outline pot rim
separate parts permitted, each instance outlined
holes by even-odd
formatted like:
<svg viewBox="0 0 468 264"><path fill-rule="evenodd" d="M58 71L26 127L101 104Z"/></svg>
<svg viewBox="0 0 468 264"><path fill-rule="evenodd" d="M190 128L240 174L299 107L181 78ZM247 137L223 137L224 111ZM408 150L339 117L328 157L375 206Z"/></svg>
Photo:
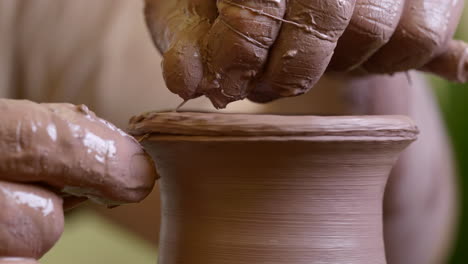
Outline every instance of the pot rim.
<svg viewBox="0 0 468 264"><path fill-rule="evenodd" d="M151 138L160 140L195 141L261 141L265 140L272 141L397 141L412 141L416 140L419 130L412 120L406 116L391 115L359 116L324 116L302 115L291 116L283 115L243 114L209 113L193 112L148 112L131 118L128 132L141 140Z"/></svg>

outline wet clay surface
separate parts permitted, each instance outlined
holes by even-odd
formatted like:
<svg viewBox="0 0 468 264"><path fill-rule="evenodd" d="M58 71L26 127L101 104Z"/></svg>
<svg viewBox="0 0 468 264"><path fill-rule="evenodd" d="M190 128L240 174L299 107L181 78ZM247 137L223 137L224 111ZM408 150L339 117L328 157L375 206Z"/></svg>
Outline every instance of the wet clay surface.
<svg viewBox="0 0 468 264"><path fill-rule="evenodd" d="M32 259L20 258L1 258L0 256L0 264L39 264L39 263Z"/></svg>
<svg viewBox="0 0 468 264"><path fill-rule="evenodd" d="M465 82L468 75L468 45L451 39L459 22L464 1L422 0L375 1L336 0L330 1L269 0L257 1L223 0L207 4L200 0L168 1L146 0L146 19L154 41L164 56L163 69L167 87L185 100L203 95L207 96L216 108L224 108L228 103L246 98L259 102L267 102L278 98L302 94L311 89L326 71L346 72L356 70L361 73L391 74L412 69L424 70L454 81Z"/></svg>
<svg viewBox="0 0 468 264"><path fill-rule="evenodd" d="M109 123L99 118L85 106L77 106L69 104L38 104L28 101L0 99L0 207L2 211L0 215L0 257L18 257L40 259L58 240L63 230L64 215L62 210L71 208L89 198L99 203L110 206L126 203L141 201L150 193L157 175L152 160L135 139ZM12 259L0 259L0 263L35 263L28 260Z"/></svg>
<svg viewBox="0 0 468 264"><path fill-rule="evenodd" d="M142 142L158 164L158 172L161 176L162 216L159 263L163 264L184 263L204 264L273 263L316 263L385 264L383 237L382 200L387 177L400 151L416 138L417 131L412 122L403 117L398 125L397 117L381 117L356 124L354 128L339 125L344 123L341 117L319 118L320 122L311 122L315 117L303 117L307 126L293 121L289 123L284 120L297 117L279 117L277 121L260 116L214 115L191 113L176 114L162 113L133 118L132 126L138 123L142 132L134 131L136 135L149 133ZM292 133L287 137L284 131L275 134L272 128L279 124L282 119L292 132L302 130L303 137L299 137ZM172 131L164 131L151 123L167 119L165 129L172 127ZM264 134L248 125L258 123L271 129ZM379 127L388 127L393 136L379 133ZM226 129L233 123L239 124L239 132ZM349 135L336 134L336 130L349 131ZM357 137L354 131L358 131L362 135ZM270 135L284 133L281 137ZM223 131L213 135L214 130ZM401 134L393 132L407 131Z"/></svg>
<svg viewBox="0 0 468 264"><path fill-rule="evenodd" d="M38 104L27 101L19 101L0 99L0 110L2 117L2 123L0 127L0 179L17 182L43 182L63 193L75 196L86 197L108 205L139 201L145 197L152 189L156 176L152 162L137 141L109 123L99 118L85 106L76 106L68 104Z"/></svg>
<svg viewBox="0 0 468 264"><path fill-rule="evenodd" d="M203 113L187 112L183 113L169 112L150 112L134 117L130 120L129 133L136 136L153 135L210 136L217 137L228 136L237 137L258 136L262 137L283 136L316 136L373 137L389 137L414 138L417 134L417 128L411 120L404 116L343 116L337 117L301 116L260 115L238 114Z"/></svg>
<svg viewBox="0 0 468 264"><path fill-rule="evenodd" d="M1 210L0 219L0 263L11 263L1 259L1 257L14 256L38 259L50 249L59 238L63 230L64 218L62 206L62 199L57 195L40 187L30 185L11 183L0 181L0 206Z"/></svg>

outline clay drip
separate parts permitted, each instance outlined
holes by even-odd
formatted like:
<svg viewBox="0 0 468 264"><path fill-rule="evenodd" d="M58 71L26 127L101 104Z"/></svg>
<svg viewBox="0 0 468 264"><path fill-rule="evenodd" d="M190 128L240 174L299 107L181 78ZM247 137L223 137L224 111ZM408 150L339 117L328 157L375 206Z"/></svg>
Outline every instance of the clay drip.
<svg viewBox="0 0 468 264"><path fill-rule="evenodd" d="M210 135L216 126L224 127L217 122L228 124L239 119L246 121L239 129L252 133L252 127L247 125L248 121L236 115L218 115L187 113L172 133L160 133L157 128L142 141L156 162L161 179L162 211L159 264L187 263L196 264L228 264L279 263L302 264L319 263L386 264L382 230L382 202L384 189L388 175L398 155L416 136L414 125L406 119L400 119L401 123L390 130L396 132L413 127L412 136L395 134L391 136L379 134L379 128L363 130L362 123L356 123L352 131L361 131L359 136L354 133L334 134L342 128L343 117L322 118L322 124L329 122L325 129L318 123L306 124L302 136L284 134L275 136L270 135L271 131L262 134L240 136L238 131L221 130L223 134ZM139 125L142 131L160 118L168 118L163 114L154 114L151 119L134 118L131 127ZM211 127L204 131L197 130L197 135L191 135L189 128L182 129L184 123L192 123L191 127ZM250 123L267 123L265 116L250 116ZM213 123L192 121L203 117L218 121ZM174 127L176 122L167 121L162 127ZM269 127L282 127L272 119ZM387 117L390 124L398 118ZM363 127L373 127L371 120ZM280 117L282 123L289 117ZM314 134L317 130L323 131L320 135Z"/></svg>

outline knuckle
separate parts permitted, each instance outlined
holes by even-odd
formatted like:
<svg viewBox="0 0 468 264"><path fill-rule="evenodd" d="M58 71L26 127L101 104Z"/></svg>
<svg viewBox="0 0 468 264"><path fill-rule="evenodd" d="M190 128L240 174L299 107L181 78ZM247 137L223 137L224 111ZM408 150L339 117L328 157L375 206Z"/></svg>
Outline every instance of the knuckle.
<svg viewBox="0 0 468 264"><path fill-rule="evenodd" d="M269 47L260 41L249 32L242 31L229 23L219 18L218 20L212 28L206 40L207 57L210 58L212 63L224 65L227 60L232 64L243 65L251 65L256 67L263 63L266 59ZM227 50L230 54L230 56L226 56ZM223 38L218 37L223 35Z"/></svg>
<svg viewBox="0 0 468 264"><path fill-rule="evenodd" d="M224 24L225 27L241 38L251 43L260 48L267 49L272 45L276 37L278 28L270 23L270 22L263 19L254 19L248 20L239 21L241 20L236 20L220 18L220 22Z"/></svg>
<svg viewBox="0 0 468 264"><path fill-rule="evenodd" d="M271 15L280 15L285 12L286 6L286 0L219 0L218 3L218 9L221 14L224 9L232 9L234 10L243 9L257 15L263 12L267 13Z"/></svg>
<svg viewBox="0 0 468 264"><path fill-rule="evenodd" d="M423 50L428 52L432 52L440 48L444 44L446 31L444 23L437 23L438 18L444 17L437 10L434 10L438 8L432 8L434 9L418 11L420 10L415 10L413 14L402 21L401 26L401 34L406 38L413 40ZM435 19L426 19L429 17L433 17Z"/></svg>
<svg viewBox="0 0 468 264"><path fill-rule="evenodd" d="M378 40L385 42L389 40L395 28L393 25L389 24L383 19L379 17L374 16L369 13L364 12L355 14L350 24L349 29L361 34L366 35L373 39Z"/></svg>
<svg viewBox="0 0 468 264"><path fill-rule="evenodd" d="M260 46L264 46L267 48L272 45L279 30L282 17L283 17L285 8L280 6L283 1L264 0L262 1L239 1L225 0L219 2L218 6L219 12L219 19L229 28L236 33L255 41ZM272 8L273 3L277 7Z"/></svg>
<svg viewBox="0 0 468 264"><path fill-rule="evenodd" d="M410 38L419 48L429 53L433 52L441 47L443 43L443 36L437 31L426 25L420 24L415 26L408 29L402 29L402 33L406 38Z"/></svg>
<svg viewBox="0 0 468 264"><path fill-rule="evenodd" d="M349 29L367 37L380 44L385 44L391 37L397 26L399 21L398 16L401 10L401 5L398 3L394 3L395 0L387 1L366 0L368 1L357 1L356 3L355 12L349 26Z"/></svg>
<svg viewBox="0 0 468 264"><path fill-rule="evenodd" d="M348 25L353 13L354 1L348 0L343 0L327 1L330 3L321 3L325 1L316 1L320 3L311 4L310 1L298 0L293 2L289 8L288 19L305 30L306 32L311 34L318 38L332 42L336 42Z"/></svg>

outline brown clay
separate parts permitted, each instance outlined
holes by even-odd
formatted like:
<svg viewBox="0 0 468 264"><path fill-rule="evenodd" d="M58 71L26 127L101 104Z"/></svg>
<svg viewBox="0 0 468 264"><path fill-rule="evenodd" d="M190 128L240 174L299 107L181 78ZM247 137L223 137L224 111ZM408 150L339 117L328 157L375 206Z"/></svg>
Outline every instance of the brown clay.
<svg viewBox="0 0 468 264"><path fill-rule="evenodd" d="M375 1L336 0L330 1L269 0L255 1L227 0L213 1L192 0L172 1L146 0L146 19L155 43L164 56L163 70L166 83L170 90L187 100L203 95L207 96L216 108L223 108L230 102L247 98L257 102L267 102L278 98L302 94L311 89L322 76L326 70L344 72L359 68L360 72L389 74L412 69L422 69L454 81L466 81L468 73L463 67L468 60L464 55L468 49L468 44L461 42L455 45L452 38L460 18L464 1L422 0Z"/></svg>
<svg viewBox="0 0 468 264"><path fill-rule="evenodd" d="M396 116L364 117L315 117L311 116L295 117L182 113L154 113L132 118L130 129L137 135L145 134L143 142L156 162L161 177L162 219L159 264L184 263L222 264L253 263L366 263L373 264L386 263L383 241L382 212L382 200L387 177L400 151L416 138L417 129L408 118ZM230 131L233 122L237 129Z"/></svg>
<svg viewBox="0 0 468 264"><path fill-rule="evenodd" d="M19 258L15 258L9 257L11 258L0 258L0 264L40 264L37 262L33 259Z"/></svg>
<svg viewBox="0 0 468 264"><path fill-rule="evenodd" d="M348 71L357 67L367 60L378 50L387 43L395 30L401 17L404 6L405 0L361 0L356 2L355 9L351 20L344 34L341 36L329 67L335 71Z"/></svg>
<svg viewBox="0 0 468 264"><path fill-rule="evenodd" d="M0 181L0 206L1 210L0 219L0 258L11 256L40 259L58 240L63 230L64 219L62 205L62 199L55 194L40 187L29 185L12 183Z"/></svg>
<svg viewBox="0 0 468 264"><path fill-rule="evenodd" d="M218 137L229 136L247 137L266 136L277 137L338 136L364 136L371 130L374 136L391 137L397 136L413 138L415 133L415 126L408 125L409 119L404 117L394 118L387 116L343 116L334 118L319 116L292 116L236 114L231 115L211 113L173 112L160 113L156 112L149 112L132 118L130 122L129 133L135 136L142 136L150 134L173 135L208 136Z"/></svg>
<svg viewBox="0 0 468 264"><path fill-rule="evenodd" d="M85 106L76 106L69 104L38 104L28 101L0 99L1 124L0 129L0 207L3 211L0 215L0 257L18 257L40 259L58 240L63 230L63 208L68 209L89 198L109 206L141 200L148 195L152 188L156 177L156 173L152 161L135 139L109 123L99 118ZM13 261L24 263L19 259L2 259L0 263L9 263Z"/></svg>
<svg viewBox="0 0 468 264"><path fill-rule="evenodd" d="M65 194L81 197L86 197L108 205L140 201L151 191L156 177L152 161L135 139L129 136L111 124L99 118L85 106L76 106L69 104L38 104L28 101L0 99L0 109L2 124L0 128L0 179L17 182L43 182Z"/></svg>
<svg viewBox="0 0 468 264"><path fill-rule="evenodd" d="M356 0L320 1L309 1L305 5L303 1L293 0L288 2L288 11L284 19L295 22L294 24L284 23L280 35L271 51L270 62L261 78L260 82L256 84L253 91L256 95L248 99L263 102L282 97L296 96L305 93L314 86L324 73L332 57L339 39L350 22ZM303 27L299 27L295 24L303 25Z"/></svg>

